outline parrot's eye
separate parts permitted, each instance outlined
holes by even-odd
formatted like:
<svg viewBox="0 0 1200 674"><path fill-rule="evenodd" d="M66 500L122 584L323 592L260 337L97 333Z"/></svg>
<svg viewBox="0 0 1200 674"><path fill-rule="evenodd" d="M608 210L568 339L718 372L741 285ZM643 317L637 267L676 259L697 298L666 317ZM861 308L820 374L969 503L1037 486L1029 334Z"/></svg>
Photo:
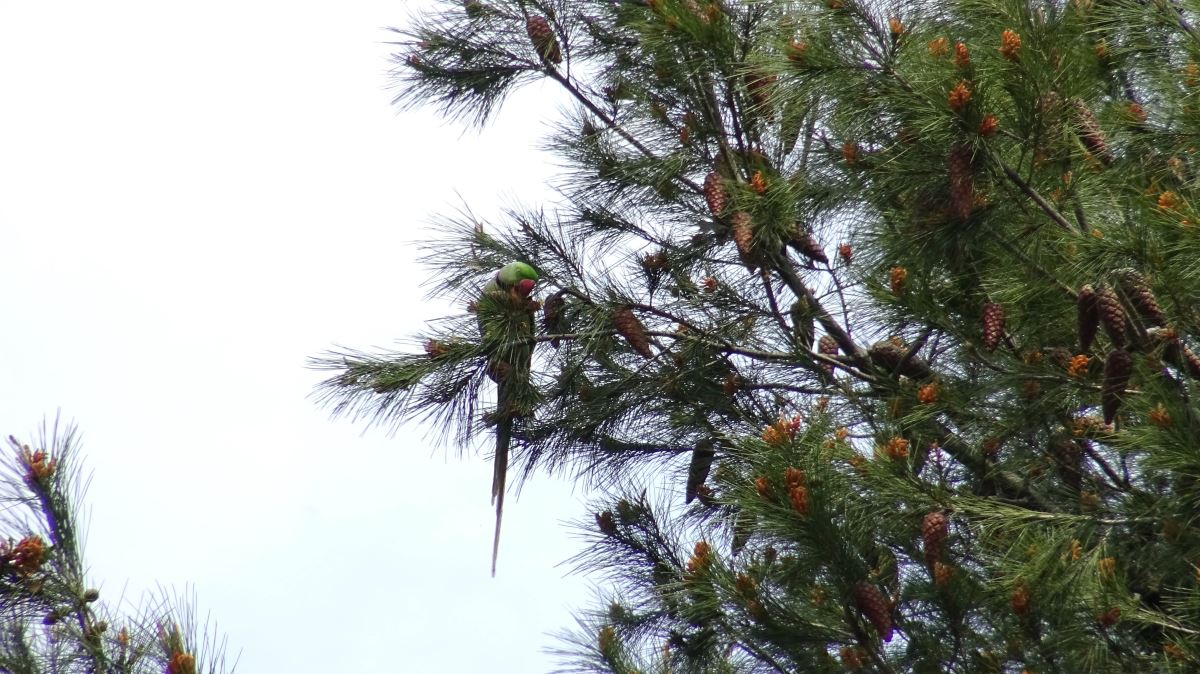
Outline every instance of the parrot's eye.
<svg viewBox="0 0 1200 674"><path fill-rule="evenodd" d="M532 279L522 279L517 285L518 292L525 296L529 295L533 290L535 283Z"/></svg>

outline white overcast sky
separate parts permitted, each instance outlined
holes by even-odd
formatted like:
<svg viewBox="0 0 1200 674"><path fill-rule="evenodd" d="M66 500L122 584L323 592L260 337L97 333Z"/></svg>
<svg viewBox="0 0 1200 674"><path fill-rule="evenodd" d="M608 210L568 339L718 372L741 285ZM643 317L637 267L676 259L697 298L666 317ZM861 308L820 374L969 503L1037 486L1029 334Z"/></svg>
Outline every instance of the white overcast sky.
<svg viewBox="0 0 1200 674"><path fill-rule="evenodd" d="M490 578L490 466L480 457L464 462L412 425L393 434L330 418L307 397L321 375L305 369L305 359L335 345L390 346L445 309L425 302L412 241L430 237L430 217L467 201L478 214L495 214L503 204L544 200L553 165L533 148L557 106L551 87L529 89L482 135L439 121L433 109L400 114L388 104L385 25L401 25L423 2L130 1L0 2L0 14L0 434L26 435L57 408L80 424L91 481L87 551L93 580L108 599L162 586L194 589L200 608L218 622L244 672L534 672L552 669L550 633L571 624L570 609L588 605L590 588L560 564L580 547L562 521L582 515L581 493L562 481L536 480L507 509L497 579Z"/></svg>

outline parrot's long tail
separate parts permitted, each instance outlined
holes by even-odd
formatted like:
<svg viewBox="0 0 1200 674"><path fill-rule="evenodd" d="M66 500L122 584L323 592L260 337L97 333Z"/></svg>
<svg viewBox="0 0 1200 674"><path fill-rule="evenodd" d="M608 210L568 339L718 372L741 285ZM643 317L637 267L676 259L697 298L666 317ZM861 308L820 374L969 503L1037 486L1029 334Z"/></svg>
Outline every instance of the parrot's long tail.
<svg viewBox="0 0 1200 674"><path fill-rule="evenodd" d="M494 471L492 489L492 500L496 507L496 519L493 548L492 567L492 576L495 576L505 491L505 485L509 450L511 441L512 419L504 419L499 422L496 427L497 444L494 459Z"/></svg>

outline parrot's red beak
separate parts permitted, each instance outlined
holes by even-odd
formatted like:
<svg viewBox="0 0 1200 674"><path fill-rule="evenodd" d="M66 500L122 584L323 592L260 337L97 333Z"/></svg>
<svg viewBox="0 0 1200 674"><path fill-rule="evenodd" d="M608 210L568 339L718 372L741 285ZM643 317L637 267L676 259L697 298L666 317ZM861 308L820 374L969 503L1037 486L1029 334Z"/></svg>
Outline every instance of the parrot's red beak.
<svg viewBox="0 0 1200 674"><path fill-rule="evenodd" d="M523 279L517 283L516 288L517 292L523 297L528 297L533 290L535 285L535 281L530 279Z"/></svg>

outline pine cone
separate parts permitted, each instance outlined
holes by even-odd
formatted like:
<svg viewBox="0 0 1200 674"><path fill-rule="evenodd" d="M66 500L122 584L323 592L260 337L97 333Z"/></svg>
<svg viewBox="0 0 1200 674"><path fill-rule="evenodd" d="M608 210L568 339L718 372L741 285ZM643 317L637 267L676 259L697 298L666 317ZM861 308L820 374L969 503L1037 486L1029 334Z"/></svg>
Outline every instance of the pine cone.
<svg viewBox="0 0 1200 674"><path fill-rule="evenodd" d="M1109 286L1102 286L1096 293L1096 301L1099 318L1115 348L1123 348L1126 343L1125 335L1126 319L1125 313L1115 292Z"/></svg>
<svg viewBox="0 0 1200 674"><path fill-rule="evenodd" d="M803 231L798 224L790 242L793 248L809 259L824 264L828 264L829 260L820 244L812 237L810 233Z"/></svg>
<svg viewBox="0 0 1200 674"><path fill-rule="evenodd" d="M613 324L618 334L622 336L635 351L646 358L651 358L653 354L644 326L630 308L624 307L615 312L613 316Z"/></svg>
<svg viewBox="0 0 1200 674"><path fill-rule="evenodd" d="M724 180L720 174L714 171L708 174L705 179L703 185L703 191L705 199L710 210L714 217L721 217L729 201L729 196L724 184Z"/></svg>
<svg viewBox="0 0 1200 674"><path fill-rule="evenodd" d="M893 626L889 606L875 585L865 582L861 582L855 587L854 594L855 605L859 610L875 628L880 637L886 642L890 641L893 635Z"/></svg>
<svg viewBox="0 0 1200 674"><path fill-rule="evenodd" d="M923 519L921 527L924 552L927 564L931 567L941 559L944 543L948 536L948 520L945 514L939 511L926 513Z"/></svg>
<svg viewBox="0 0 1200 674"><path fill-rule="evenodd" d="M1200 379L1200 358L1186 346L1182 346L1184 364L1189 375L1196 379Z"/></svg>
<svg viewBox="0 0 1200 674"><path fill-rule="evenodd" d="M744 212L738 212L731 217L731 228L732 236L738 250L740 259L752 271L755 267L754 258L752 221L750 215Z"/></svg>
<svg viewBox="0 0 1200 674"><path fill-rule="evenodd" d="M824 355L831 356L836 356L839 350L837 342L829 335L823 335L818 341L818 352ZM821 363L821 367L825 373L826 378L832 378L834 369L833 365Z"/></svg>
<svg viewBox="0 0 1200 674"><path fill-rule="evenodd" d="M1069 437L1059 436L1052 439L1051 446L1060 479L1074 492L1078 493L1082 483L1082 460L1083 452L1082 447Z"/></svg>
<svg viewBox="0 0 1200 674"><path fill-rule="evenodd" d="M974 180L971 149L962 145L957 145L952 148L948 157L947 164L951 201L954 214L960 218L965 219L969 216L975 205L975 198L973 184Z"/></svg>
<svg viewBox="0 0 1200 674"><path fill-rule="evenodd" d="M790 317L792 321L793 334L797 347L802 349L811 350L815 336L815 326L814 317L810 306L806 298L800 296L792 305L790 311Z"/></svg>
<svg viewBox="0 0 1200 674"><path fill-rule="evenodd" d="M993 351L997 348L1004 333L1004 311L1001 305L989 302L984 304L983 311L983 344L988 351Z"/></svg>
<svg viewBox="0 0 1200 674"><path fill-rule="evenodd" d="M1117 272L1120 283L1121 289L1136 311L1151 325L1161 327L1166 325L1165 317L1143 276L1134 269L1124 269Z"/></svg>
<svg viewBox="0 0 1200 674"><path fill-rule="evenodd" d="M1110 164L1114 160L1108 149L1104 133L1092 112L1083 101L1077 99L1073 102L1077 119L1077 133L1081 141L1087 150L1105 164Z"/></svg>
<svg viewBox="0 0 1200 674"><path fill-rule="evenodd" d="M545 18L537 15L531 15L527 21L527 33L535 50L544 62L557 64L562 62L562 56L553 29Z"/></svg>
<svg viewBox="0 0 1200 674"><path fill-rule="evenodd" d="M565 290L559 290L547 298L543 305L543 324L546 332L553 334L562 332L564 328ZM551 346L557 349L560 345L560 341L557 337L551 340Z"/></svg>
<svg viewBox="0 0 1200 674"><path fill-rule="evenodd" d="M1133 363L1131 355L1122 349L1113 349L1107 357L1104 369L1104 377L1101 395L1104 420L1107 425L1112 423L1121 404L1123 394L1131 376Z"/></svg>
<svg viewBox="0 0 1200 674"><path fill-rule="evenodd" d="M715 446L712 440L704 440L697 443L692 452L685 491L685 503L689 503L696 498L701 487L707 478L715 457Z"/></svg>
<svg viewBox="0 0 1200 674"><path fill-rule="evenodd" d="M868 353L875 365L890 373L894 372L900 366L909 348L889 340L882 340L872 345ZM926 361L915 353L901 368L899 374L903 375L915 380L923 380L932 376L932 371Z"/></svg>
<svg viewBox="0 0 1200 674"><path fill-rule="evenodd" d="M1094 340L1099 324L1099 309L1097 293L1090 284L1085 284L1080 289L1077 296L1078 322L1078 329L1080 340L1081 352L1087 353Z"/></svg>

